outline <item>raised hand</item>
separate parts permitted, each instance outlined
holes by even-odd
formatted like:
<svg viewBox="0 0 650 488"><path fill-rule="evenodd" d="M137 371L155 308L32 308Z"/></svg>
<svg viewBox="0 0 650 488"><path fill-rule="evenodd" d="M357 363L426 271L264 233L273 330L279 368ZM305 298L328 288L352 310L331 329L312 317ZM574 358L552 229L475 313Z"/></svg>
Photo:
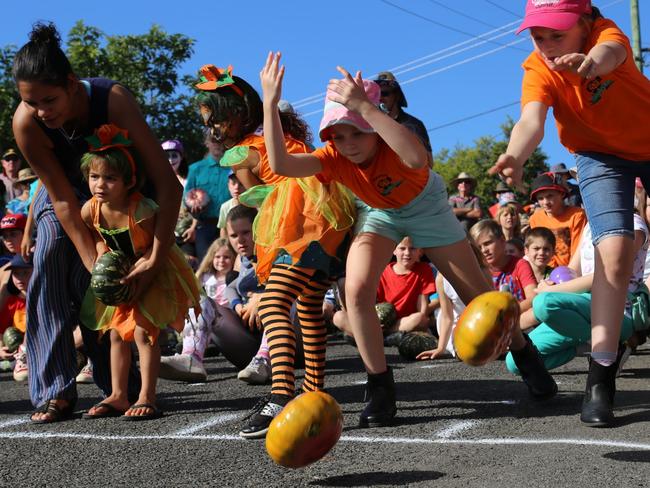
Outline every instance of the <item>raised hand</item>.
<svg viewBox="0 0 650 488"><path fill-rule="evenodd" d="M269 51L266 62L260 73L260 77L263 93L264 102L275 107L281 98L282 83L285 70L285 66L280 66L281 52L274 53Z"/></svg>
<svg viewBox="0 0 650 488"><path fill-rule="evenodd" d="M364 104L370 104L364 88L361 72L358 70L354 79L349 72L338 65L337 70L343 75L343 79L331 79L328 85L328 98L333 101L341 104L353 111L360 113Z"/></svg>

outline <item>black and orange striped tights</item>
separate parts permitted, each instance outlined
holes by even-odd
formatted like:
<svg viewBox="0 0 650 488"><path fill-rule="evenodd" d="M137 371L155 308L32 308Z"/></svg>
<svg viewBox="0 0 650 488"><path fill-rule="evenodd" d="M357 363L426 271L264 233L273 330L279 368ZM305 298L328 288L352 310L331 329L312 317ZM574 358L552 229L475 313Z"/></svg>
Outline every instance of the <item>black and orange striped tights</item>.
<svg viewBox="0 0 650 488"><path fill-rule="evenodd" d="M258 310L267 338L271 358L272 376L272 394L294 397L295 383L294 368L296 345L296 337L293 325L290 319L290 310L295 301L297 305L297 312L302 334L305 359L305 375L302 391L315 391L323 388L324 378L327 335L322 313L323 298L330 285L329 280L318 280L313 278L317 270L286 265L274 265L267 282L259 304Z"/></svg>

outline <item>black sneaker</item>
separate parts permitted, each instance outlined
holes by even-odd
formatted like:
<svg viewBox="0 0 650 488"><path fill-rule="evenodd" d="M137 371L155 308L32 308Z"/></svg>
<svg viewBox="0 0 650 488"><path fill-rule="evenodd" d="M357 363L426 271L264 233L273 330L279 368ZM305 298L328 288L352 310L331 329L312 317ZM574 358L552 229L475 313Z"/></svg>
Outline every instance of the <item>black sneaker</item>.
<svg viewBox="0 0 650 488"><path fill-rule="evenodd" d="M272 421L282 410L291 398L278 395L272 395L269 397L263 397L253 408L250 413L246 424L238 434L242 437L252 439L264 438Z"/></svg>

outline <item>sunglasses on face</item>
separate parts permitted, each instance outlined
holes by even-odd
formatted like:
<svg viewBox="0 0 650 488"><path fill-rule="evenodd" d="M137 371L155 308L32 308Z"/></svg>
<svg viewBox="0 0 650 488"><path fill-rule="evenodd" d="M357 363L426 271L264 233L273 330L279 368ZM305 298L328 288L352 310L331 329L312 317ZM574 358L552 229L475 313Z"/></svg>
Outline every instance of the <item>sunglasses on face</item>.
<svg viewBox="0 0 650 488"><path fill-rule="evenodd" d="M388 97L394 94L396 92L393 90L381 90L381 97Z"/></svg>
<svg viewBox="0 0 650 488"><path fill-rule="evenodd" d="M3 158L3 161L10 162L16 162L20 159L18 157L14 156L10 156L6 158Z"/></svg>

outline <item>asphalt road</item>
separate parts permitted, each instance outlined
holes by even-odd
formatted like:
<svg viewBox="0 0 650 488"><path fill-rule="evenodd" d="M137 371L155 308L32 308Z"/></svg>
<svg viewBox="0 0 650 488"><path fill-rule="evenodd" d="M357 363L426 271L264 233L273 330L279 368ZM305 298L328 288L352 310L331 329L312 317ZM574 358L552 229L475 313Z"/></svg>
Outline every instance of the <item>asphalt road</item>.
<svg viewBox="0 0 650 488"><path fill-rule="evenodd" d="M616 403L617 426L608 430L583 427L578 418L588 361L582 356L554 373L561 392L555 399L540 404L529 399L523 382L509 374L501 361L475 369L451 359L424 363L405 362L398 357L395 349L386 349L398 383L398 424L390 428L362 429L355 427L362 405L364 375L355 348L332 339L328 350L327 389L340 403L344 413L345 429L337 446L322 460L298 471L275 466L266 453L263 441L242 440L237 436L244 414L269 387L246 385L236 379L236 371L221 357L208 359L209 382L191 385L159 380L159 403L167 415L153 422L129 423L116 419L82 420L79 414L100 399L95 385L80 385L77 419L52 425L29 425L27 417L31 409L26 385L14 383L9 373L0 373L0 486L15 487L48 486L84 487L97 486L168 487L172 486L265 487L321 486L352 487L362 486L519 487L569 486L574 487L650 486L650 348L644 346L631 358L619 382Z"/></svg>

